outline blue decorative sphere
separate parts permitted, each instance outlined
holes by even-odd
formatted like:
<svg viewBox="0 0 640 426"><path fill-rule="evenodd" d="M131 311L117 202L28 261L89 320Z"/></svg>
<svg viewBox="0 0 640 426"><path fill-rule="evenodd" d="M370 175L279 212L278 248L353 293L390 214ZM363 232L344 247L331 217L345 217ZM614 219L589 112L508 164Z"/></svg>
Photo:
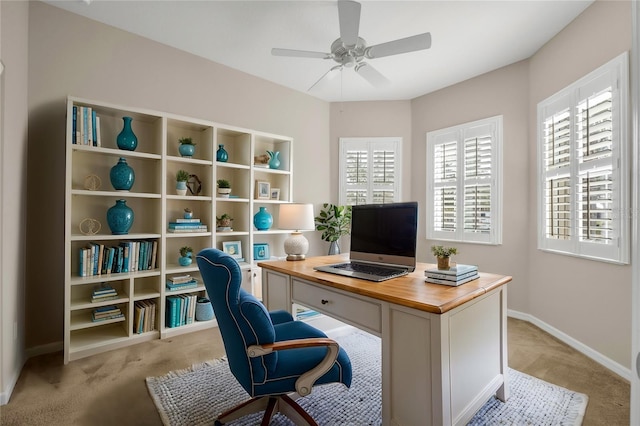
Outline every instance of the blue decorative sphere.
<svg viewBox="0 0 640 426"><path fill-rule="evenodd" d="M271 214L266 210L266 207L260 207L258 212L254 216L254 225L258 231L269 230L273 223L273 218Z"/></svg>

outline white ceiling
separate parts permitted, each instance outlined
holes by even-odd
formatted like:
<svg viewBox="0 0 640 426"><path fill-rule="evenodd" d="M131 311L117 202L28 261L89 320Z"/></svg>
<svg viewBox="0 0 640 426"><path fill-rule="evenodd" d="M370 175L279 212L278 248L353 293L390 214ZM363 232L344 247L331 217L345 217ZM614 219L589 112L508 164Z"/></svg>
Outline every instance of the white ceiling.
<svg viewBox="0 0 640 426"><path fill-rule="evenodd" d="M388 87L375 88L351 69L345 69L339 77L309 91L309 87L336 63L329 59L276 57L271 55L271 47L329 52L331 43L339 37L337 1L186 1L44 0L49 4L194 54L327 101L398 100L411 99L529 57L533 54L591 4L594 0L545 1L541 0L525 1L378 1L362 0L359 34L369 46L426 32L431 32L432 44L430 49L367 61L392 82Z"/></svg>

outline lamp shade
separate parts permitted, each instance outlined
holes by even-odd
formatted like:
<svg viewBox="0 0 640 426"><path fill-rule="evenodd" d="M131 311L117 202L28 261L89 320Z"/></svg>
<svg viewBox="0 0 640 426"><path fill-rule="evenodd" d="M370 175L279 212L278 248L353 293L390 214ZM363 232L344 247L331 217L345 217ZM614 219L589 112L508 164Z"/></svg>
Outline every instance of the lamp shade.
<svg viewBox="0 0 640 426"><path fill-rule="evenodd" d="M278 229L301 231L306 230L315 230L313 204L298 204L292 203L290 204L281 204L279 208Z"/></svg>

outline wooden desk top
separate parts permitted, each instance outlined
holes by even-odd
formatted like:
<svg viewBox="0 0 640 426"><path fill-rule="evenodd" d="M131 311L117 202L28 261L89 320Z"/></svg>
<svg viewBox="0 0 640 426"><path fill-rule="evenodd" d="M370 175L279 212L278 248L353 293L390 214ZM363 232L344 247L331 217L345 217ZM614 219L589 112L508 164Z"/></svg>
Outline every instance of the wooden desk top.
<svg viewBox="0 0 640 426"><path fill-rule="evenodd" d="M342 254L332 256L310 257L303 261L265 261L257 263L260 267L292 276L316 283L400 305L432 313L441 314L457 307L511 281L512 277L480 272L480 278L456 287L436 284L426 283L424 273L425 269L435 268L436 264L418 263L414 272L406 276L392 279L378 283L314 270L314 266L336 263L348 260L348 255Z"/></svg>

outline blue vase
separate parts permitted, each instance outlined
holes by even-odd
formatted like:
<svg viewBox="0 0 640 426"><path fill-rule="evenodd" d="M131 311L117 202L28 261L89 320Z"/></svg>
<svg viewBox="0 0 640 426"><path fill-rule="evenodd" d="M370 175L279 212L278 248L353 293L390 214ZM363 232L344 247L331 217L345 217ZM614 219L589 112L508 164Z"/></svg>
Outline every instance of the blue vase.
<svg viewBox="0 0 640 426"><path fill-rule="evenodd" d="M271 214L266 210L266 207L260 207L258 212L254 216L254 225L256 229L261 231L270 229L273 223L273 218Z"/></svg>
<svg viewBox="0 0 640 426"><path fill-rule="evenodd" d="M125 116L123 117L124 125L122 131L118 134L117 139L117 145L119 149L133 151L136 149L138 141L136 135L133 133L131 125L132 119L133 118Z"/></svg>
<svg viewBox="0 0 640 426"><path fill-rule="evenodd" d="M110 173L110 180L112 185L116 190L121 191L129 191L134 183L135 179L135 173L133 169L127 163L125 158L120 157L118 163L111 168Z"/></svg>
<svg viewBox="0 0 640 426"><path fill-rule="evenodd" d="M127 234L133 223L134 219L134 213L132 209L126 205L126 200L122 199L116 200L116 204L107 210L107 222L113 235L122 235Z"/></svg>
<svg viewBox="0 0 640 426"><path fill-rule="evenodd" d="M267 152L270 157L269 163L268 164L270 169L278 169L280 165L279 152L280 151L267 151Z"/></svg>
<svg viewBox="0 0 640 426"><path fill-rule="evenodd" d="M195 152L195 145L191 144L180 144L179 148L179 152L182 157L192 157Z"/></svg>
<svg viewBox="0 0 640 426"><path fill-rule="evenodd" d="M228 154L226 150L224 149L224 145L220 144L218 149L216 153L216 160L219 162L227 162L228 160Z"/></svg>

